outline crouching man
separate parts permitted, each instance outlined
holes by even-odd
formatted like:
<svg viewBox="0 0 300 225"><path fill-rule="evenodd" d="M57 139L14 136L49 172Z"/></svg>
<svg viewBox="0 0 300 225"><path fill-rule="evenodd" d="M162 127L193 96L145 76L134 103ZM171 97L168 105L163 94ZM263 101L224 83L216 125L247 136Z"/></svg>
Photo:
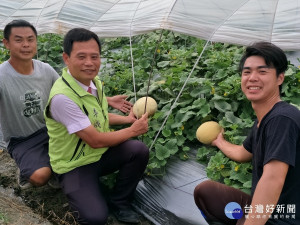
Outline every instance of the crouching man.
<svg viewBox="0 0 300 225"><path fill-rule="evenodd" d="M106 223L108 215L108 204L119 221L131 223L139 223L139 215L132 210L130 203L137 185L143 174L149 159L149 150L142 142L128 139L146 133L148 129L148 115L144 114L138 121L131 111L128 116L124 116L108 113L108 105L103 88L98 76L100 65L100 59L101 47L100 42L96 34L88 30L80 28L76 28L69 31L64 38L64 47L63 58L67 67L63 71L62 76L56 81L51 90L49 100L45 112L45 116L49 137L49 150L50 162L54 172L58 174L58 178L63 190L67 197L72 211L80 224L98 225ZM99 177L115 172L119 170L114 189L107 202L100 188ZM131 126L117 131L110 131L109 125L132 124Z"/></svg>

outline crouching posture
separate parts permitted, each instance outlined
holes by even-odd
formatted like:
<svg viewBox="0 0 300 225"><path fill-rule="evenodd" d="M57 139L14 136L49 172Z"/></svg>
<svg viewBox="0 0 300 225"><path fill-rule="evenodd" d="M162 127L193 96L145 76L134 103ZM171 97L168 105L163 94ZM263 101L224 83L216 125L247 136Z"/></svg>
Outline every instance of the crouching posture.
<svg viewBox="0 0 300 225"><path fill-rule="evenodd" d="M300 173L300 111L295 107L281 100L280 94L281 86L284 80L284 73L288 65L285 53L275 45L265 42L260 42L248 47L240 63L241 79L241 87L244 94L251 103L257 118L248 136L242 145L234 145L225 140L221 132L211 145L217 146L225 155L233 160L240 162L252 161L252 193L249 195L241 191L213 181L205 181L196 187L194 193L195 202L210 224L216 224L261 225L265 224L292 225L300 224L300 197L299 193L300 185L299 177ZM239 208L243 211L236 218L227 216L225 207L229 204Z"/></svg>
<svg viewBox="0 0 300 225"><path fill-rule="evenodd" d="M100 57L101 47L100 42L96 34L85 29L76 28L69 31L64 38L64 47L63 58L67 67L63 71L62 76L56 81L51 90L49 100L45 112L45 116L49 137L49 148L50 162L54 172L58 174L58 178L63 190L67 197L72 211L80 224L98 225L106 223L108 215L108 204L119 221L131 223L139 223L139 215L131 209L131 202L135 189L145 170L149 156L149 150L142 142L129 139L147 132L148 128L148 119L146 113L138 121L131 111L128 116L124 116L108 113L108 105L102 85L97 75L100 67ZM118 170L115 186L109 197L105 196L100 189L99 177L110 174ZM130 124L132 126L116 131L110 131L109 125Z"/></svg>

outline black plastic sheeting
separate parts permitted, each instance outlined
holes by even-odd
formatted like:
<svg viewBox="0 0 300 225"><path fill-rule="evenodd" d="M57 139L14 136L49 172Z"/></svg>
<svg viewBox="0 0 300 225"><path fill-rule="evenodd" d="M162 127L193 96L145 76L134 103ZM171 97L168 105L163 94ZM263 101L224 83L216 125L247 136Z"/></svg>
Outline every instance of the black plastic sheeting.
<svg viewBox="0 0 300 225"><path fill-rule="evenodd" d="M135 209L145 216L150 221L156 225L208 225L194 202L193 193L196 185L207 179L205 170L205 166L200 164L194 160L183 161L179 159L173 158L167 163L166 174L162 177L152 176L145 177L138 185L135 197L134 204Z"/></svg>

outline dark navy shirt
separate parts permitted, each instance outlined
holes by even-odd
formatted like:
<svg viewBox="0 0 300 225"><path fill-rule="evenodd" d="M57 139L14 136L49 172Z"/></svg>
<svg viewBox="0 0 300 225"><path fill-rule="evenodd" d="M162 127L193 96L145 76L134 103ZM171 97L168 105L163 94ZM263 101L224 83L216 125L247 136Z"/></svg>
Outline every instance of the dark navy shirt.
<svg viewBox="0 0 300 225"><path fill-rule="evenodd" d="M274 105L274 106L263 118L258 129L256 120L253 126L250 133L242 145L246 148L245 149L253 154L252 163L253 168L252 175L252 195L262 174L264 165L272 160L276 160L284 162L288 164L289 168L284 186L277 205L281 205L286 209L279 212L273 211L274 216L277 212L277 215L285 218L269 219L267 224L300 224L300 200L299 196L300 190L300 111L295 107L285 102L281 101ZM296 208L294 213L287 214L287 208L292 206ZM295 215L296 219L285 219L289 216Z"/></svg>

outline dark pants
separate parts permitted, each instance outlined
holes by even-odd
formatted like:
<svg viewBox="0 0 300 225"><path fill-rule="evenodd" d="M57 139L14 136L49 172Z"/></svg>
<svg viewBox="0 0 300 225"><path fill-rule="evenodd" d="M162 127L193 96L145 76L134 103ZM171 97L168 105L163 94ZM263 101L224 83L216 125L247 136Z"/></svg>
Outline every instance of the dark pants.
<svg viewBox="0 0 300 225"><path fill-rule="evenodd" d="M15 161L19 169L21 174L24 178L29 179L34 172L40 168L47 167L51 168L50 163L49 155L48 154L49 138L46 127L44 127L27 137L11 138L7 149L11 156Z"/></svg>
<svg viewBox="0 0 300 225"><path fill-rule="evenodd" d="M109 148L102 156L98 162L79 167L65 174L59 175L59 179L64 192L68 198L71 209L80 224L98 225L106 223L108 216L108 209L105 196L101 191L99 180L99 177L107 175L119 170L116 183L111 195L109 196L109 200L112 207L119 209L130 207L130 201L132 200L136 187L144 172L149 158L149 151L145 144L139 141L133 140L129 140L117 146Z"/></svg>
<svg viewBox="0 0 300 225"><path fill-rule="evenodd" d="M229 219L226 215L224 211L227 204L231 202L235 202L239 204L243 210L246 205L250 205L252 200L251 196L239 190L214 181L207 180L197 185L194 191L194 199L197 206L202 212L206 218L207 222L221 222L227 225L236 225L234 224L240 225L244 224L245 216L238 220L234 219Z"/></svg>

